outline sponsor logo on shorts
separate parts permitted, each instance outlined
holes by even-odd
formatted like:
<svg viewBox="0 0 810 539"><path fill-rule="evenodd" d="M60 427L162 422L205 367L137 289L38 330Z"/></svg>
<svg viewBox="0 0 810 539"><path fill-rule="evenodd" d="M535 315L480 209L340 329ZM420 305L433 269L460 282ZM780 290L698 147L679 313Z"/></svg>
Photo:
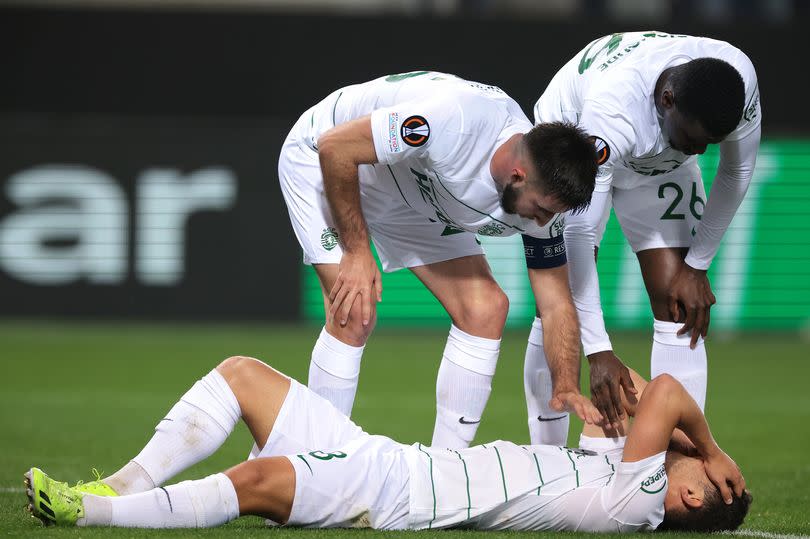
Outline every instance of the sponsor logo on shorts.
<svg viewBox="0 0 810 539"><path fill-rule="evenodd" d="M667 484L667 477L664 465L662 464L656 472L641 482L641 490L646 493L650 494L654 494L659 492L665 488Z"/></svg>
<svg viewBox="0 0 810 539"><path fill-rule="evenodd" d="M388 141L389 151L393 153L401 152L402 148L399 141L398 131L399 115L397 112L390 112L388 116Z"/></svg>
<svg viewBox="0 0 810 539"><path fill-rule="evenodd" d="M326 227L323 231L321 235L321 245L325 250L330 251L338 245L339 237L338 233L335 228L331 227Z"/></svg>
<svg viewBox="0 0 810 539"><path fill-rule="evenodd" d="M479 228L477 231L478 234L486 236L498 236L502 235L505 230L504 226L500 224L495 222L491 222Z"/></svg>
<svg viewBox="0 0 810 539"><path fill-rule="evenodd" d="M594 144L597 154L597 165L600 166L607 162L610 156L610 150L609 146L604 139L593 135L590 139Z"/></svg>
<svg viewBox="0 0 810 539"><path fill-rule="evenodd" d="M408 145L414 147L420 147L426 143L430 134L430 128L428 122L424 117L417 115L413 115L404 120L400 130L403 141Z"/></svg>

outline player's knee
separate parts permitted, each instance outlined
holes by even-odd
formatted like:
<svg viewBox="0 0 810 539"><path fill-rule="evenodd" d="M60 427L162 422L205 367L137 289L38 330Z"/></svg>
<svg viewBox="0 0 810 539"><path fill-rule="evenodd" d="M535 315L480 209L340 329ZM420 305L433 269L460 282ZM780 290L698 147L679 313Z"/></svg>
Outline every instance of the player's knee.
<svg viewBox="0 0 810 539"><path fill-rule="evenodd" d="M498 286L494 285L481 293L467 296L463 302L458 318L465 331L478 333L483 332L500 332L504 327L509 308L509 300L507 296Z"/></svg>
<svg viewBox="0 0 810 539"><path fill-rule="evenodd" d="M669 394L682 388L682 387L679 381L671 375L666 373L662 373L655 377L647 386L644 393L645 395L649 393L652 394L658 393L665 394Z"/></svg>
<svg viewBox="0 0 810 539"><path fill-rule="evenodd" d="M237 492L246 497L261 497L267 490L268 479L264 464L264 459L259 459L242 463L228 470L227 474L231 480Z"/></svg>
<svg viewBox="0 0 810 539"><path fill-rule="evenodd" d="M329 326L329 332L339 340L352 346L361 346L365 345L376 324L376 311L372 313L368 325L362 324L362 311L359 305L355 304L352 309L345 325L340 325L338 320L333 320Z"/></svg>
<svg viewBox="0 0 810 539"><path fill-rule="evenodd" d="M648 291L651 308L656 319L665 320L671 319L669 313L670 295L671 292L669 287L661 285L656 285L648 287Z"/></svg>
<svg viewBox="0 0 810 539"><path fill-rule="evenodd" d="M229 385L233 387L238 380L251 379L256 369L263 365L258 359L245 356L233 356L226 359L219 364L216 369Z"/></svg>

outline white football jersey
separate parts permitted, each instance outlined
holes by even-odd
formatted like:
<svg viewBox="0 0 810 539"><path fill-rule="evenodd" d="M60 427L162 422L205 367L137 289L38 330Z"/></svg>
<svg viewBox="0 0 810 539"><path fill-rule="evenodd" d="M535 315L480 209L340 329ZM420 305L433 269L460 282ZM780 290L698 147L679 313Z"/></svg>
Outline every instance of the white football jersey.
<svg viewBox="0 0 810 539"><path fill-rule="evenodd" d="M599 452L544 445L522 446L509 442L497 441L492 443L460 450L430 448L416 444L405 449L410 475L410 527L415 529L456 527L482 529L541 530L605 532L628 532L654 530L663 520L667 480L664 464L665 452L631 463L621 462L623 445L617 445L611 451Z"/></svg>
<svg viewBox="0 0 810 539"><path fill-rule="evenodd" d="M742 139L761 124L761 115L756 74L752 63L744 53L726 42L705 38L651 31L613 34L596 39L570 60L555 76L535 106L535 122L565 120L577 123L588 133L601 139L598 149L604 161L597 176L596 191L607 191L611 184L613 166L623 167L638 174L634 181L643 181L643 176L654 176L672 171L694 157L673 149L663 135L653 97L656 81L664 70L701 57L711 57L726 61L740 73L745 87L745 103L743 116L738 126L725 140L734 141ZM628 189L634 185L621 185Z"/></svg>
<svg viewBox="0 0 810 539"><path fill-rule="evenodd" d="M546 226L540 227L535 221L505 212L500 204L500 195L490 171L490 162L495 151L513 135L527 132L533 127L517 103L497 87L464 80L451 75L426 70L382 77L366 83L346 87L336 91L310 110L309 133L304 137L310 147L317 150L317 140L322 134L336 125L370 114L373 137L378 164L359 166L361 197L370 202L389 196L397 197L428 220L446 225L446 235L464 231L491 236L505 236L520 233L539 238L553 238L561 235L564 223L561 215L555 215Z"/></svg>

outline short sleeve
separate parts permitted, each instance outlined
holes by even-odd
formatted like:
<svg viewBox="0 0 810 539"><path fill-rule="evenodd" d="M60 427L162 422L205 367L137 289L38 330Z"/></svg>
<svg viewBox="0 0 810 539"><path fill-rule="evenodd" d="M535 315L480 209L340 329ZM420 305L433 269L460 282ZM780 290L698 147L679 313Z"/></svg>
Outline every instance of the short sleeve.
<svg viewBox="0 0 810 539"><path fill-rule="evenodd" d="M622 156L631 154L635 146L636 135L631 121L622 110L630 107L611 106L611 101L594 98L588 98L584 103L583 110L579 122L579 126L592 136L596 147L599 167L597 173L595 191L604 192L609 190L612 182L613 167L619 162Z"/></svg>
<svg viewBox="0 0 810 539"><path fill-rule="evenodd" d="M371 115L372 136L378 161L382 164L394 164L403 160L413 158L428 158L435 162L441 160L455 148L460 139L459 129L454 124L461 122L461 112L457 103L446 98L438 98L426 101L410 101L375 110Z"/></svg>
<svg viewBox="0 0 810 539"><path fill-rule="evenodd" d="M620 462L615 465L615 473L610 483L604 488L601 498L602 504L607 514L623 528L628 527L639 531L655 529L662 521L664 516L664 501L667 491L668 481L664 464L666 452L662 452L637 462Z"/></svg>

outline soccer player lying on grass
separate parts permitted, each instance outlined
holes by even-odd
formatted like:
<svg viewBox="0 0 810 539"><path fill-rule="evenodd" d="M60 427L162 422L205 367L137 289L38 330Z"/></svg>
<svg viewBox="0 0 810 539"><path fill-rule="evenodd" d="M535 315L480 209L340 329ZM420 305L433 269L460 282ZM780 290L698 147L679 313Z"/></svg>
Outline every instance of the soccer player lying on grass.
<svg viewBox="0 0 810 539"><path fill-rule="evenodd" d="M46 524L162 528L219 526L242 515L257 515L295 527L370 527L380 529L462 528L626 532L668 528L707 531L736 528L742 522L751 499L736 464L718 447L697 404L674 378L664 374L647 385L638 377L635 385L642 393L638 403L626 402L627 412L636 418L626 437L609 438L596 425L585 425L578 450L554 446L521 446L503 440L458 451L397 443L389 438L367 434L322 397L257 360L233 356L196 383L167 414L144 449L118 472L104 479L71 487L54 480L35 467L25 474L31 512ZM228 470L202 479L161 487L171 477L213 453L223 443L241 416L257 442L251 459ZM586 407L585 416L595 424L603 419L586 398L572 392L564 399L570 408ZM698 458L668 449L675 433Z"/></svg>

